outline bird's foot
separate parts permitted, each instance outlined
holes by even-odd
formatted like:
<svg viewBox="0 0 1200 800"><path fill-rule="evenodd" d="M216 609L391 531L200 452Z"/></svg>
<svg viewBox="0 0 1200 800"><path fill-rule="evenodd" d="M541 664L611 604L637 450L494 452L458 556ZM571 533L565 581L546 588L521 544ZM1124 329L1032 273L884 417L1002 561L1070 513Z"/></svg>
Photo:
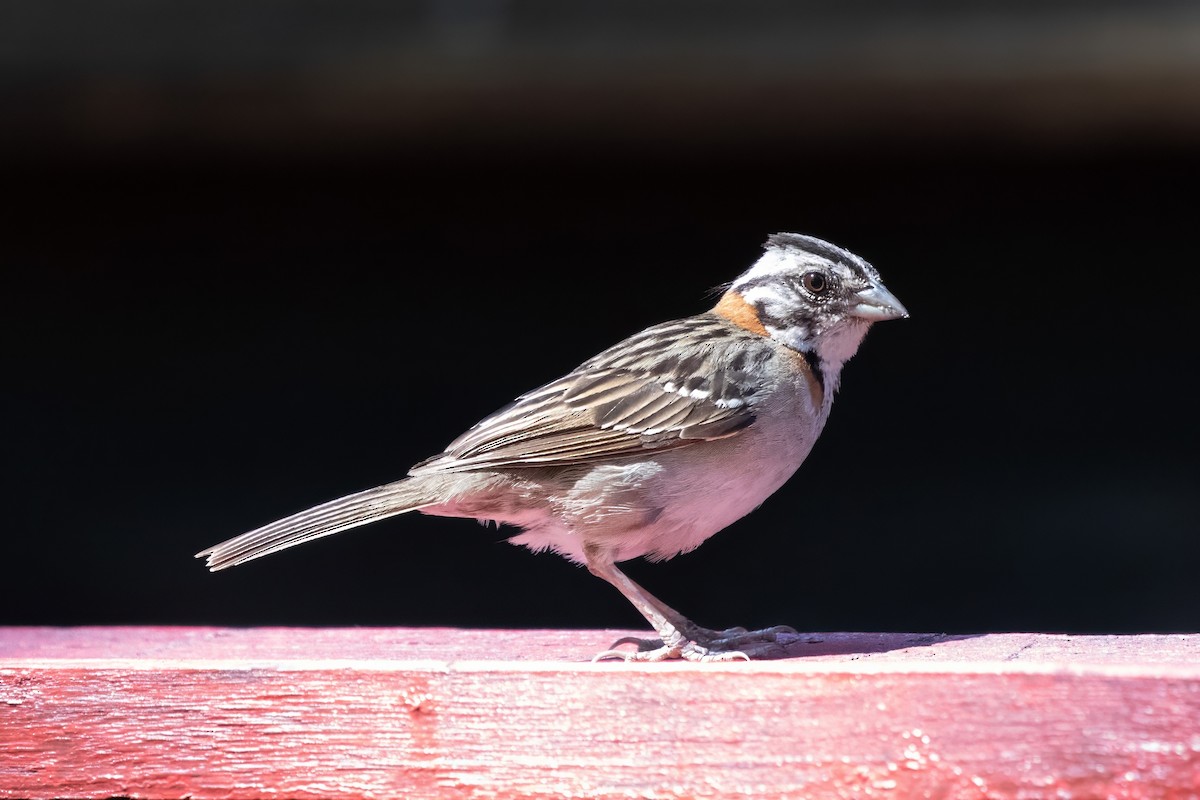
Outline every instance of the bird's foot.
<svg viewBox="0 0 1200 800"><path fill-rule="evenodd" d="M593 661L613 660L649 662L677 659L692 661L745 661L778 658L787 656L787 647L799 639L800 634L789 626L779 626L751 631L738 627L720 631L690 625L685 633L677 632L662 639L645 639L634 637L624 637L615 642L610 649L597 655ZM631 651L617 649L631 643L637 648Z"/></svg>

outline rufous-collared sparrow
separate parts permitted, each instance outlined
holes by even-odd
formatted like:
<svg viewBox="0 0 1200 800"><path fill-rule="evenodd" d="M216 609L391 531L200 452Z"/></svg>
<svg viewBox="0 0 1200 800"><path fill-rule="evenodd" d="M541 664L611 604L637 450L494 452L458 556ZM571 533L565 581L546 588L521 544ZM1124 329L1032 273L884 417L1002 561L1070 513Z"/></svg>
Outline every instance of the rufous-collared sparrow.
<svg viewBox="0 0 1200 800"><path fill-rule="evenodd" d="M439 454L416 465L401 480L334 500L225 541L201 552L211 570L224 569L285 548L409 511L493 521L523 529L509 540L537 551L550 549L581 565L619 590L649 622L659 639L619 641L638 645L636 651L610 650L597 656L643 661L668 659L727 660L769 655L788 628L716 631L701 628L633 582L615 564L641 556L657 561L694 549L713 534L755 509L798 469L824 427L844 363L853 356L872 323L908 316L869 263L841 248L807 235L781 233L770 236L758 261L729 285L714 308L698 315L651 326L594 357L562 377L528 393L469 429Z"/></svg>

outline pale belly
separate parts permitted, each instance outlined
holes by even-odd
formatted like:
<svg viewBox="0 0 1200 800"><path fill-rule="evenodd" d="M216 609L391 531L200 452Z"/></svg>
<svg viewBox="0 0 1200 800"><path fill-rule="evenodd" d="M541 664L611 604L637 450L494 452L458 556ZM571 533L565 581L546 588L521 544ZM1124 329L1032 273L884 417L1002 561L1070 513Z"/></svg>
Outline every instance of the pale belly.
<svg viewBox="0 0 1200 800"><path fill-rule="evenodd" d="M599 466L582 477L560 500L555 513L543 511L501 521L527 529L509 541L538 550L549 549L582 564L585 544L602 546L616 562L644 556L656 561L692 550L714 534L754 510L789 479L810 452L824 419L781 416L775 424L757 424L743 435L655 454L649 458Z"/></svg>

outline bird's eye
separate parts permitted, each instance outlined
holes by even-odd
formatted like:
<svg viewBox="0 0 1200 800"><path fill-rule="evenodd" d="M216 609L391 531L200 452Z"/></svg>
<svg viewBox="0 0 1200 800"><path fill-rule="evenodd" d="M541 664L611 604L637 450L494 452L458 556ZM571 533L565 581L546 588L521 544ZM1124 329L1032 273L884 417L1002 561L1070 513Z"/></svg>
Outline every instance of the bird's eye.
<svg viewBox="0 0 1200 800"><path fill-rule="evenodd" d="M813 271L804 274L802 277L802 282L805 289L809 292L815 295L821 295L828 291L830 283L824 273L817 271Z"/></svg>

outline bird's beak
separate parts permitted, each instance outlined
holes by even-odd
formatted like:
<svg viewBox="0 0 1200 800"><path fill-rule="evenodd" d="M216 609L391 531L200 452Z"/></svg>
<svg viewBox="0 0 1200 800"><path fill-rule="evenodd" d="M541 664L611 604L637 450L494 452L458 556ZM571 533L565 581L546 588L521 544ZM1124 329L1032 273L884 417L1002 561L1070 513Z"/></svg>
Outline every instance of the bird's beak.
<svg viewBox="0 0 1200 800"><path fill-rule="evenodd" d="M909 314L901 302L882 285L877 284L857 292L849 314L853 316L873 322L902 318L907 318Z"/></svg>

